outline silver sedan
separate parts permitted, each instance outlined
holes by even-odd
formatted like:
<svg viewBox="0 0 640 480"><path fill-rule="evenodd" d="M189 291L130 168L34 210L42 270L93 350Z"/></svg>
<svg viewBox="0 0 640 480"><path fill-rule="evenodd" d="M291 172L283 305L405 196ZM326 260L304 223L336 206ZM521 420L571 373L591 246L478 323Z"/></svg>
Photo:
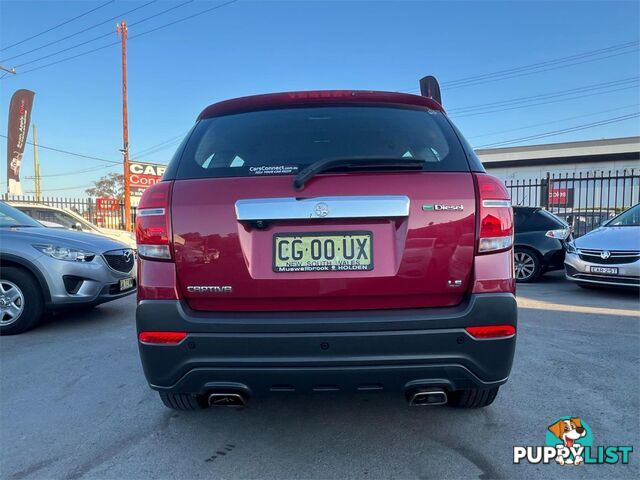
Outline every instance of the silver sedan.
<svg viewBox="0 0 640 480"><path fill-rule="evenodd" d="M568 244L565 259L566 278L575 282L580 286L586 287L601 285L609 285L619 287L640 287L640 204L637 204L596 229Z"/></svg>

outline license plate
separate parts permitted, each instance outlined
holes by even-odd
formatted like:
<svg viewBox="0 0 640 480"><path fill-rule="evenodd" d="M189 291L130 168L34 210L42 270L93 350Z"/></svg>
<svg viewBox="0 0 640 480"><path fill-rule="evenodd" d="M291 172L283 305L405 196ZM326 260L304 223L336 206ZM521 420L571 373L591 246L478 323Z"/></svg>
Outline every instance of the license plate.
<svg viewBox="0 0 640 480"><path fill-rule="evenodd" d="M364 271L373 269L373 255L372 232L333 232L331 233L283 233L274 235L273 266L273 271L278 273L293 272L347 271Z"/></svg>
<svg viewBox="0 0 640 480"><path fill-rule="evenodd" d="M607 274L617 275L618 273L618 268L613 267L609 267L591 266L590 268L590 272L592 273Z"/></svg>
<svg viewBox="0 0 640 480"><path fill-rule="evenodd" d="M126 279L121 279L119 282L119 287L120 291L124 291L130 289L134 287L134 279L132 278L124 278Z"/></svg>

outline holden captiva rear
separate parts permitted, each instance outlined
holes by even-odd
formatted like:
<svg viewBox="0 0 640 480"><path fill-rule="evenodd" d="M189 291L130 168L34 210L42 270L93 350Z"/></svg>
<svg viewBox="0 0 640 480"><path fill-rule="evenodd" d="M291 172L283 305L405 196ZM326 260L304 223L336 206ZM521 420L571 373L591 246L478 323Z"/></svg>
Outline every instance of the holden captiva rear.
<svg viewBox="0 0 640 480"><path fill-rule="evenodd" d="M430 76L422 83L424 95L361 91L319 91L270 94L224 101L205 108L173 157L161 182L148 189L140 202L136 224L140 260L137 317L139 347L146 378L169 408L192 409L213 405L242 405L252 396L287 392L362 391L394 391L404 394L412 405L487 406L510 374L516 339L516 311L512 253L513 215L505 185L488 174L441 107L436 81Z"/></svg>

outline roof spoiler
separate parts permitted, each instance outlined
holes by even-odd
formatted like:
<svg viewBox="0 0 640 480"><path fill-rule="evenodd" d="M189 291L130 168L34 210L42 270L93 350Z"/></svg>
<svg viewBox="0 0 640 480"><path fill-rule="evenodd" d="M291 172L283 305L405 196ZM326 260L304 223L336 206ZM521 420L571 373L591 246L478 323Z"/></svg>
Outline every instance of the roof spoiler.
<svg viewBox="0 0 640 480"><path fill-rule="evenodd" d="M422 96L431 98L437 102L442 106L441 94L439 84L435 77L431 76L426 76L419 80L420 86L420 92Z"/></svg>

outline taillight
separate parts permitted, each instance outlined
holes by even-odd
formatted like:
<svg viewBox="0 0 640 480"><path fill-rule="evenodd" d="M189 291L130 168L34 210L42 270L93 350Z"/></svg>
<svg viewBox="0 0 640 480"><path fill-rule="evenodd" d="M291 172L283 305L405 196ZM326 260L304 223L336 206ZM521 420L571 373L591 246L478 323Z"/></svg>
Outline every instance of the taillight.
<svg viewBox="0 0 640 480"><path fill-rule="evenodd" d="M171 182L159 182L146 190L141 198L136 215L136 239L139 257L157 260L171 260L170 241L171 237L170 226L170 204Z"/></svg>
<svg viewBox="0 0 640 480"><path fill-rule="evenodd" d="M466 327L465 330L473 337L478 339L482 339L506 337L510 337L516 333L516 328L511 325L492 325L488 326L476 326Z"/></svg>
<svg viewBox="0 0 640 480"><path fill-rule="evenodd" d="M479 227L478 254L493 253L510 249L513 244L513 213L509 193L503 183L498 179L492 176L484 174L474 174L476 182L479 200Z"/></svg>
<svg viewBox="0 0 640 480"><path fill-rule="evenodd" d="M562 240L566 240L569 236L571 232L569 228L566 228L562 229L556 229L547 231L545 234L546 237Z"/></svg>
<svg viewBox="0 0 640 480"><path fill-rule="evenodd" d="M141 332L138 338L141 343L150 344L179 344L187 336L186 332L171 332L161 331L159 332Z"/></svg>

